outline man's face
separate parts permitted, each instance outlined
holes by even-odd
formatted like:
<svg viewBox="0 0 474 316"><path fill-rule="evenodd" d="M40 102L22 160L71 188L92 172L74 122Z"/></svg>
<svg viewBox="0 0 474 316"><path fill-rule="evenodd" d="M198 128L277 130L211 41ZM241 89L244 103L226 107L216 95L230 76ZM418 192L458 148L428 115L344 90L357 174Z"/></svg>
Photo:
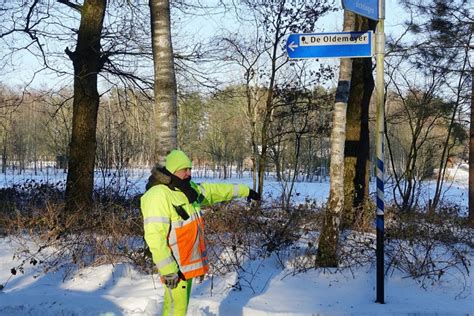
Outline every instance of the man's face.
<svg viewBox="0 0 474 316"><path fill-rule="evenodd" d="M182 169L175 171L174 175L183 180L187 179L191 177L191 169L189 168L184 168L186 169Z"/></svg>

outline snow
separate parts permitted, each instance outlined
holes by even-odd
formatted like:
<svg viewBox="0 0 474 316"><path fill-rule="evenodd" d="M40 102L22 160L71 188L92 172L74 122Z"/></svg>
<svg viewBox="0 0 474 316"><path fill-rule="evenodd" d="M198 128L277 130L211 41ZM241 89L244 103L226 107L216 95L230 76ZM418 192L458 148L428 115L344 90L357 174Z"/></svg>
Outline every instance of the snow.
<svg viewBox="0 0 474 316"><path fill-rule="evenodd" d="M231 285L235 283L237 277L234 272L222 277L209 278L200 284L194 283L188 315L387 315L465 315L474 312L471 288L458 295L462 290L458 283L441 284L424 290L413 280L396 274L386 278L385 293L385 304L375 303L375 274L372 268L358 270L353 275L348 272L320 271L311 271L293 276L280 269L272 258L259 262L249 262L245 268L255 272L254 288L242 287L241 291L232 290ZM35 268L27 268L24 273L12 278L0 295L0 315L159 315L162 302L162 287L156 276L142 274L125 264L116 264L83 269L78 271L64 282L62 272L51 273L35 278ZM2 266L0 278L5 281L10 275L9 268L16 263L11 260L13 246L7 237L0 241L0 262ZM472 287L472 275L468 283Z"/></svg>
<svg viewBox="0 0 474 316"><path fill-rule="evenodd" d="M194 281L188 315L258 316L263 315L459 315L474 315L474 299L472 289L474 279L472 271L468 276L452 270L445 280L423 289L420 284L397 270L385 277L385 304L375 303L375 268L371 265L351 270L313 270L294 275L290 266L282 268L274 257L244 262L242 271L229 273L223 276L211 275L201 282ZM127 264L104 265L75 270L65 277L65 270L42 274L38 265L25 264L23 273L11 274L10 269L21 263L14 254L19 242L12 237L0 238L0 281L5 287L0 293L0 315L160 315L163 298L163 288L157 276L144 274ZM447 201L455 201L463 208L467 208L467 183L466 170L459 168L454 181L444 196ZM298 183L296 190L298 194L297 200L313 199L318 203L324 203L329 189L329 182ZM266 199L277 198L282 185L270 180L265 188ZM4 176L3 186L24 181L24 177L16 175L14 179ZM131 180L138 190L144 186L144 179ZM234 178L227 181L251 184L249 178L238 179ZM55 177L49 173L49 181L61 180L61 173ZM236 290L234 285L240 280L241 290ZM45 181L43 176L36 181ZM220 181L217 179L205 179L211 181ZM470 260L474 259L471 251Z"/></svg>

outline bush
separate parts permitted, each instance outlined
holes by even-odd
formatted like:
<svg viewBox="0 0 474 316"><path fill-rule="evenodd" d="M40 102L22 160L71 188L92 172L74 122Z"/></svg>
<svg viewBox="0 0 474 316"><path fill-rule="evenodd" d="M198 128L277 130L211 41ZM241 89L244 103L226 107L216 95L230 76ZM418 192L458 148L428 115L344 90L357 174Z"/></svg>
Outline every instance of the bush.
<svg viewBox="0 0 474 316"><path fill-rule="evenodd" d="M151 271L151 258L147 253L143 238L143 222L138 203L138 197L128 198L110 194L104 196L100 191L94 194L96 202L92 208L78 213L66 213L64 209L63 192L56 190L55 186L49 187L42 185L30 185L12 188L15 193L12 200L13 210L1 212L0 223L4 233L18 240L21 246L17 252L17 257L22 258L24 262L12 271L22 271L24 264L38 264L46 271L64 268L67 274L77 267L95 266L101 264L121 262L130 262L148 272Z"/></svg>
<svg viewBox="0 0 474 316"><path fill-rule="evenodd" d="M22 245L16 255L24 261L12 270L12 275L23 271L23 267L28 264L41 266L43 271L64 268L67 276L73 269L110 263L129 262L146 273L154 272L151 255L143 240L143 221L139 207L139 196L128 198L109 190L94 192L94 207L79 213L65 213L64 208L63 193L59 185L29 184L0 190L0 200L5 202L0 215L1 232L20 240ZM250 287L261 264L253 265L257 270L248 268L247 262L273 258L282 269L288 269L288 275L319 268L316 261L318 235L323 223L324 211L310 203L284 209L276 205L260 208L237 202L216 205L204 211L206 219L206 233L212 274L237 273L238 277L234 288ZM466 219L458 217L458 208L445 206L429 216L420 212L402 213L393 208L387 207L385 217L386 228L385 247L386 273L392 273L397 270L416 280L424 287L455 278L464 280L464 285L471 268L470 256L473 246L472 229L468 227ZM339 247L339 267L335 271L375 264L375 234L364 224L363 231L345 230L341 233ZM33 239L33 243L24 241Z"/></svg>
<svg viewBox="0 0 474 316"><path fill-rule="evenodd" d="M385 250L387 263L386 268L387 273L399 270L416 280L423 288L439 282L450 281L463 282L466 287L466 280L471 268L470 254L474 245L472 240L473 230L466 225L465 219L459 218L453 209L442 208L435 214L427 215L421 212L403 213L399 212L394 209L390 210L391 217L386 226L386 243Z"/></svg>

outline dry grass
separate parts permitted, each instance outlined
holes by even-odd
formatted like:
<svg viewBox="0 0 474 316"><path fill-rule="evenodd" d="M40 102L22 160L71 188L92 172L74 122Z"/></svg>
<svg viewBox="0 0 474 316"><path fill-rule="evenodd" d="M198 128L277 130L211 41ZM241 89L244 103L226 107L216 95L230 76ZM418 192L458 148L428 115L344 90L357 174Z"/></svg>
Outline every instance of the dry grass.
<svg viewBox="0 0 474 316"><path fill-rule="evenodd" d="M0 233L24 241L16 255L23 261L12 273L22 272L24 266L40 264L44 272L54 269L65 269L65 276L76 268L128 261L146 273L154 272L150 254L143 240L143 223L137 198L128 199L109 193L96 195L94 208L75 214L65 213L61 191L41 185L35 195L35 185L31 185L27 188L0 189L0 200L3 206L0 212ZM324 210L311 204L284 209L276 204L261 208L241 203L227 203L205 210L206 232L212 274L224 274L237 271L239 278L235 288L246 286L251 287L256 271L245 270L246 262L258 260L262 262L270 257L289 274L303 273L311 269L318 269L316 258L319 233L322 226ZM467 221L457 216L456 208L443 208L430 217L416 212L408 214L399 212L387 206L385 219L386 225L385 247L386 273L392 273L396 270L419 281L422 287L449 279L452 270L462 277L469 275L471 266L470 260L473 247L473 230L467 227ZM343 231L340 236L339 261L339 271L375 264L375 240L374 229L367 224L371 220L365 217L359 224Z"/></svg>

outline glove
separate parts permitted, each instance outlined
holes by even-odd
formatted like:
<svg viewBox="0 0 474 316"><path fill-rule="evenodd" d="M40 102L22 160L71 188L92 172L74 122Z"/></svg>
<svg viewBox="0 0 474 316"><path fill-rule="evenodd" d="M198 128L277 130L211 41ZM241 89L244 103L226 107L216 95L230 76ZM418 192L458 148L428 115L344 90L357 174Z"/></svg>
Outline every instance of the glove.
<svg viewBox="0 0 474 316"><path fill-rule="evenodd" d="M261 198L260 194L257 192L251 189L250 188L249 193L247 199L247 201L251 202L250 201L252 200L259 201Z"/></svg>
<svg viewBox="0 0 474 316"><path fill-rule="evenodd" d="M161 277L162 283L166 285L168 288L173 289L177 287L179 282L180 282L180 277L178 273L176 272L177 273L173 273L165 275Z"/></svg>

